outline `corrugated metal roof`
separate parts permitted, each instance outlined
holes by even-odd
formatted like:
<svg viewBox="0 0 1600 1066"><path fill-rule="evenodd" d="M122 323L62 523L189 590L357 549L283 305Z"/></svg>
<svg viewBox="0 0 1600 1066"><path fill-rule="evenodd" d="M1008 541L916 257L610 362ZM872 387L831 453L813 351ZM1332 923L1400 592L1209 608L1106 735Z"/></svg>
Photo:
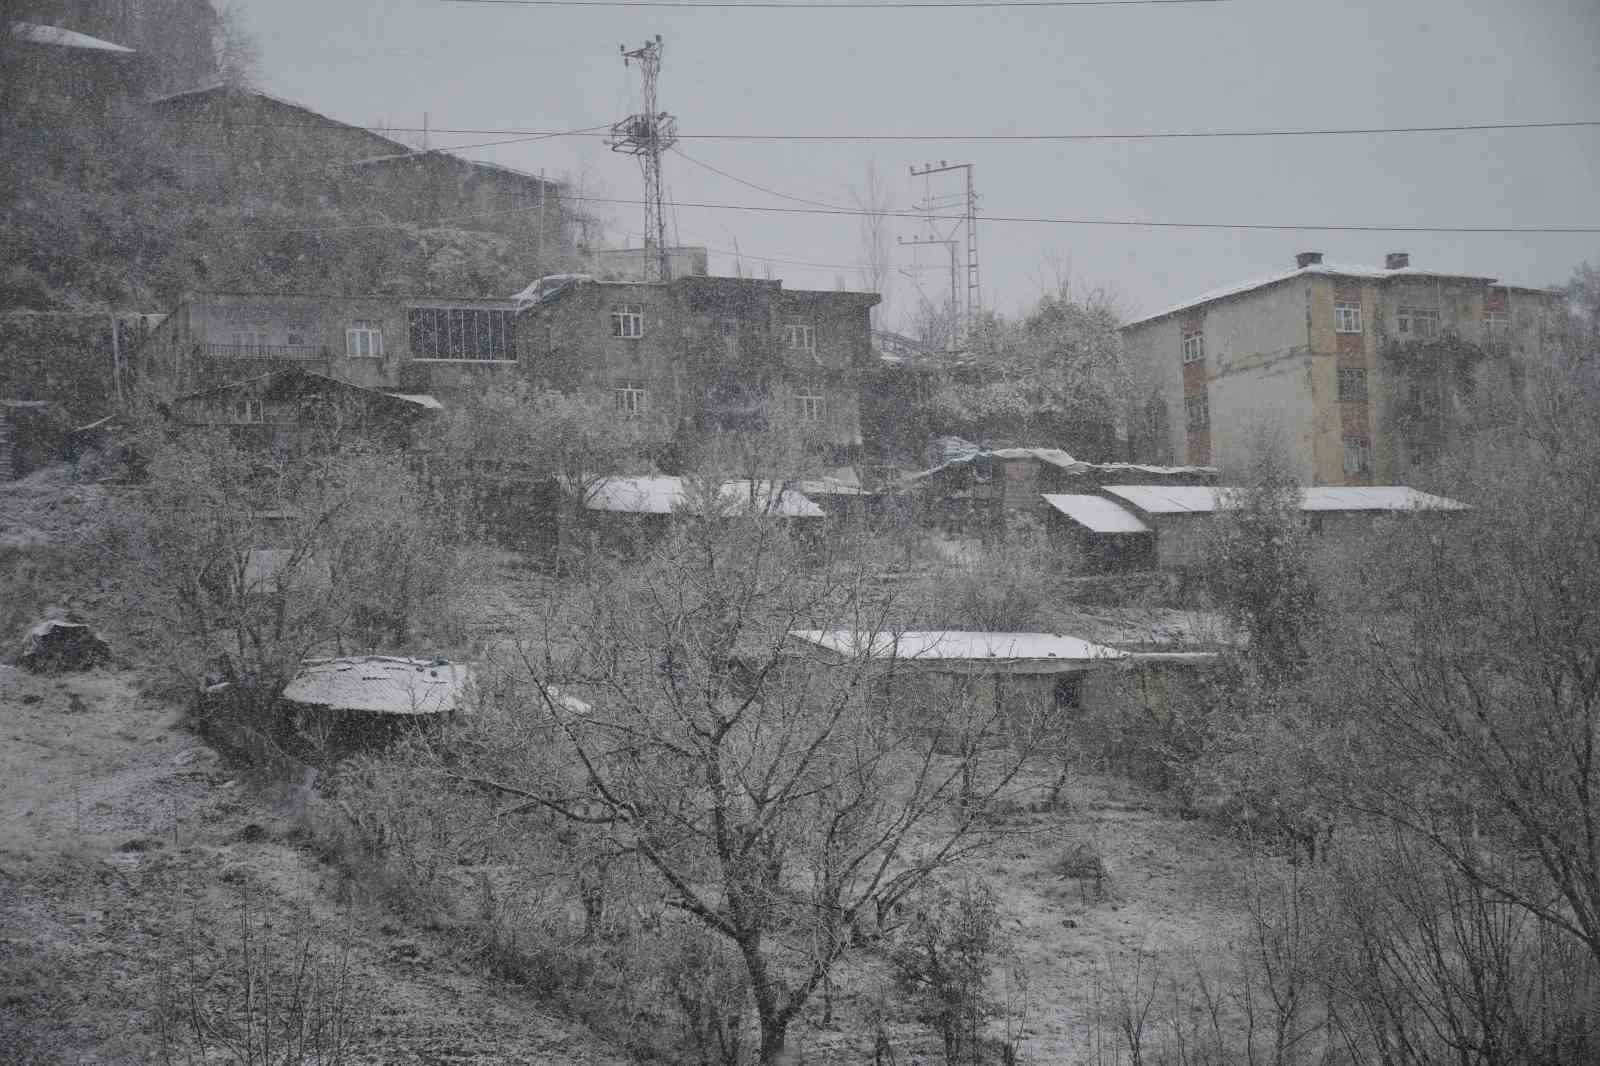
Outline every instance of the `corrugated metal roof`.
<svg viewBox="0 0 1600 1066"><path fill-rule="evenodd" d="M426 715L450 712L461 706L471 677L470 666L446 661L377 656L308 660L285 689L282 697L293 702L323 706L334 709L405 715Z"/></svg>
<svg viewBox="0 0 1600 1066"><path fill-rule="evenodd" d="M1141 533L1150 531L1148 527L1134 515L1114 502L1101 496L1070 494L1042 494L1045 501L1054 509L1086 528L1097 533Z"/></svg>
<svg viewBox="0 0 1600 1066"><path fill-rule="evenodd" d="M667 476L652 477L616 477L601 479L590 490L584 502L586 509L615 512L650 514L692 513L696 505L682 478ZM719 497L730 513L759 514L770 513L780 517L803 518L821 518L825 514L815 503L800 492L791 488L780 489L774 502L772 483L737 479L724 482L719 488Z"/></svg>
<svg viewBox="0 0 1600 1066"><path fill-rule="evenodd" d="M950 661L1053 661L1084 662L1127 658L1128 653L1078 638L1046 633L967 631L943 631L869 632L846 629L792 631L789 636L851 658L860 657Z"/></svg>
<svg viewBox="0 0 1600 1066"><path fill-rule="evenodd" d="M1319 486L1305 489L1300 509L1307 512L1362 511L1457 510L1468 509L1464 503L1403 486ZM1107 485L1104 490L1121 498L1148 514L1212 513L1224 504L1230 489L1203 486Z"/></svg>

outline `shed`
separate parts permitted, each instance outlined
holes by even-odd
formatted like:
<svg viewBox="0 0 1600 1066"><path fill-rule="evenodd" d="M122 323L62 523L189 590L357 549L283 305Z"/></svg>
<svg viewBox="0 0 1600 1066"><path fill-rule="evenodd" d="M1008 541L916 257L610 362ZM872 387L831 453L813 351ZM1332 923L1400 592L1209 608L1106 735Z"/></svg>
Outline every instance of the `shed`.
<svg viewBox="0 0 1600 1066"><path fill-rule="evenodd" d="M1142 569L1152 566L1154 547L1154 531L1133 513L1107 497L1087 494L1052 494L1041 496L1051 511L1053 524L1064 531L1083 556L1102 567L1109 569Z"/></svg>
<svg viewBox="0 0 1600 1066"><path fill-rule="evenodd" d="M1101 489L1108 497L1131 508L1135 515L1155 530L1154 560L1159 567L1180 569L1199 565L1206 558L1210 516L1229 506L1230 496L1239 490L1225 487L1188 485L1108 484ZM1316 486L1303 489L1300 510L1308 515L1313 533L1321 535L1330 547L1350 549L1372 530L1374 519L1400 514L1446 514L1470 509L1464 503L1404 486Z"/></svg>

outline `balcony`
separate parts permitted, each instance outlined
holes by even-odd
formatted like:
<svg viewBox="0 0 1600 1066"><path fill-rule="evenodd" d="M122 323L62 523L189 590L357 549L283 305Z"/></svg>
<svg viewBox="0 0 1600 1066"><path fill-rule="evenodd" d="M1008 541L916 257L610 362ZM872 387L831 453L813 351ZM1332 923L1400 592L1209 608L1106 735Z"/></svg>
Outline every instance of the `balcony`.
<svg viewBox="0 0 1600 1066"><path fill-rule="evenodd" d="M250 344L224 344L208 343L196 346L205 357L218 360L266 358L284 360L322 360L331 358L331 351L324 345L272 345Z"/></svg>

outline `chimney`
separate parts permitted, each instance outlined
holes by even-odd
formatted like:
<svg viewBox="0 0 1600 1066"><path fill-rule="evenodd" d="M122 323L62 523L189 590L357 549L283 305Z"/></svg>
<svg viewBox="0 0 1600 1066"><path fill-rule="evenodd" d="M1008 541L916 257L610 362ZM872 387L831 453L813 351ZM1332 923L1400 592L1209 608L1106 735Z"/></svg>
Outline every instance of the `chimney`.
<svg viewBox="0 0 1600 1066"><path fill-rule="evenodd" d="M1296 259L1297 269L1302 269L1308 266L1313 265L1321 264L1323 257L1323 253L1319 252L1301 252L1296 255Z"/></svg>
<svg viewBox="0 0 1600 1066"><path fill-rule="evenodd" d="M1391 252L1386 254L1385 261L1385 268L1389 270L1397 270L1409 268L1409 253L1405 252Z"/></svg>

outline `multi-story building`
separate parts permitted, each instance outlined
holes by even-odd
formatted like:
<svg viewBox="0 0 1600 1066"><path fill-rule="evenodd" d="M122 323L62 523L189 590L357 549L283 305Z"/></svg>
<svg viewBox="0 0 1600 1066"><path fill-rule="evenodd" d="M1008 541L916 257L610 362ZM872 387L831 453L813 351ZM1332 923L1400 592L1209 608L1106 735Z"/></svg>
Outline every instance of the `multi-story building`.
<svg viewBox="0 0 1600 1066"><path fill-rule="evenodd" d="M1312 485L1393 484L1448 441L1503 420L1521 398L1526 368L1544 356L1546 320L1561 295L1551 290L1499 284L1494 278L1413 268L1406 253L1391 253L1382 268L1325 263L1320 252L1297 255L1295 269L1211 292L1123 326L1122 336L1129 363L1151 390L1151 401L1134 435L1138 457L1147 461L1221 466L1225 473L1244 466L1259 426L1278 430L1300 478Z"/></svg>
<svg viewBox="0 0 1600 1066"><path fill-rule="evenodd" d="M870 340L870 309L881 299L876 293L785 290L781 281L716 277L682 277L663 283L598 281L582 276L562 279L531 298L518 338L532 358L538 376L557 388L609 390L619 417L638 422L646 436L665 441L698 432L760 428L787 416L833 448L838 463L855 462L861 441L859 374L875 359Z"/></svg>
<svg viewBox="0 0 1600 1066"><path fill-rule="evenodd" d="M761 428L785 416L831 447L839 463L854 462L860 442L859 373L873 359L868 314L880 297L870 293L785 290L778 281L690 276L664 283L597 282L583 275L563 275L538 283L515 299L327 295L221 291L191 292L150 335L137 354L138 377L166 397L211 388L291 365L344 383L384 392L435 396L448 406L452 395L521 378L555 389L608 393L618 417L638 425L641 439L667 442L696 432Z"/></svg>

